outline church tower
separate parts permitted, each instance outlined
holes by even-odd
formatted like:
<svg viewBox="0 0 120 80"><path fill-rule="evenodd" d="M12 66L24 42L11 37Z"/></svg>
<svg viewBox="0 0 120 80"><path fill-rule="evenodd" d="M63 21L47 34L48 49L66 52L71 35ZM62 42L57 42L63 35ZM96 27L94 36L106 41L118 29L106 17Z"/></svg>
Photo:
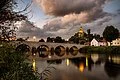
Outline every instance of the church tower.
<svg viewBox="0 0 120 80"><path fill-rule="evenodd" d="M82 27L80 27L80 29L78 33L79 37L83 37L84 35L84 31Z"/></svg>

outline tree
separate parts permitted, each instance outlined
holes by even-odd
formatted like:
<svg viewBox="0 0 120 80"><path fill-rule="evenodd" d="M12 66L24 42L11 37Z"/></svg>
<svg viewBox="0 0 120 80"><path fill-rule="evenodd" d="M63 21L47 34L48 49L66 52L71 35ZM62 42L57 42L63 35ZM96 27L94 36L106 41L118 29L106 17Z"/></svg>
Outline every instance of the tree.
<svg viewBox="0 0 120 80"><path fill-rule="evenodd" d="M54 42L54 38L47 37L47 41L45 42Z"/></svg>
<svg viewBox="0 0 120 80"><path fill-rule="evenodd" d="M68 40L71 42L78 44L79 42L79 37L73 36Z"/></svg>
<svg viewBox="0 0 120 80"><path fill-rule="evenodd" d="M89 29L87 29L87 34L90 35L91 34L91 30Z"/></svg>
<svg viewBox="0 0 120 80"><path fill-rule="evenodd" d="M66 41L63 39L61 38L63 37L57 36L54 40L55 43L64 43Z"/></svg>
<svg viewBox="0 0 120 80"><path fill-rule="evenodd" d="M17 1L15 0L0 0L0 39L3 40L8 40L9 42L10 38L12 38L16 36L16 34L15 33L17 28L16 27L14 24L18 21L25 20L27 20L27 17L20 12L22 12L26 10L28 10L26 9L30 6L28 4L22 11L16 12L14 10L17 6Z"/></svg>
<svg viewBox="0 0 120 80"><path fill-rule="evenodd" d="M39 42L45 42L44 39L40 39Z"/></svg>
<svg viewBox="0 0 120 80"><path fill-rule="evenodd" d="M103 36L106 40L107 41L111 43L112 41L113 40L114 40L119 37L119 31L116 27L115 29L114 26L110 25L112 26L108 26L104 29L103 34Z"/></svg>

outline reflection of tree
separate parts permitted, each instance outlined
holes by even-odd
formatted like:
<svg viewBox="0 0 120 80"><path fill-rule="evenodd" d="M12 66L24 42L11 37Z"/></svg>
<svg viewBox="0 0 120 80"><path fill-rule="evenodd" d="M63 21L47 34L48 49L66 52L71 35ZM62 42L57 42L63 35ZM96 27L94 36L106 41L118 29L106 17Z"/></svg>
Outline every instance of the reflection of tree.
<svg viewBox="0 0 120 80"><path fill-rule="evenodd" d="M111 77L115 78L119 75L117 74L120 74L120 64L113 63L113 61L108 61L108 59L105 63L105 64L104 68L108 76Z"/></svg>
<svg viewBox="0 0 120 80"><path fill-rule="evenodd" d="M95 62L96 65L100 65L102 61L99 59Z"/></svg>
<svg viewBox="0 0 120 80"><path fill-rule="evenodd" d="M92 70L92 66L94 63L92 59L91 60L91 55L88 59L88 70L91 71Z"/></svg>

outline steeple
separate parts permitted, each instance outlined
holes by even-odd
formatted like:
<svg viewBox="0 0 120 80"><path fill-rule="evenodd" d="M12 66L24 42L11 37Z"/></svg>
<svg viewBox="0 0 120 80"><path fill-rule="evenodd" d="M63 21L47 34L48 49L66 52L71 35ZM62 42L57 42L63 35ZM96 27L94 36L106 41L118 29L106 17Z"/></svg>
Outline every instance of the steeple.
<svg viewBox="0 0 120 80"><path fill-rule="evenodd" d="M81 26L79 32L79 33L83 34L84 32L83 28Z"/></svg>
<svg viewBox="0 0 120 80"><path fill-rule="evenodd" d="M84 31L81 25L79 32L79 37L83 37L84 35Z"/></svg>

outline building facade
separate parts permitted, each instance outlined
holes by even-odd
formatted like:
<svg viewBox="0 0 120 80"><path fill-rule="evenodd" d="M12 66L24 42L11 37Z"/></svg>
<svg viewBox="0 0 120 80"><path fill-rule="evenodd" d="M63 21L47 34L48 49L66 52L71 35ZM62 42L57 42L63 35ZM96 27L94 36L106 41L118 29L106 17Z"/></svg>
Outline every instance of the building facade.
<svg viewBox="0 0 120 80"><path fill-rule="evenodd" d="M120 38L116 38L118 39L112 41L112 46L120 46Z"/></svg>
<svg viewBox="0 0 120 80"><path fill-rule="evenodd" d="M91 46L106 46L108 44L104 41L101 41L97 40L94 38L93 39L90 43Z"/></svg>

